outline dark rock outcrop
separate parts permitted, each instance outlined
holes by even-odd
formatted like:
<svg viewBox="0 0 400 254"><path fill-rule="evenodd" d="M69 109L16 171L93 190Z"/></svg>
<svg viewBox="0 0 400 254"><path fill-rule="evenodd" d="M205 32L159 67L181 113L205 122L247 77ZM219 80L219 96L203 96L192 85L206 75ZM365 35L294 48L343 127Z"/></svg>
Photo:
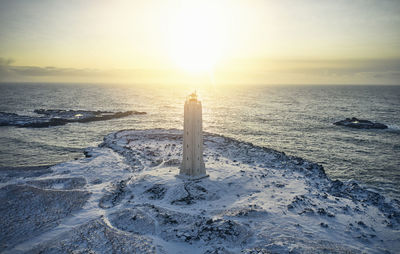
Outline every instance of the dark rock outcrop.
<svg viewBox="0 0 400 254"><path fill-rule="evenodd" d="M54 126L64 125L68 123L73 123L75 122L84 123L96 121L101 121L113 119L120 118L132 115L141 115L146 114L146 112L132 111L120 112L98 111L75 110L37 109L33 111L40 116L29 116L19 115L14 113L10 113L0 112L0 126L10 126L25 127L40 128Z"/></svg>
<svg viewBox="0 0 400 254"><path fill-rule="evenodd" d="M354 117L352 118L347 118L344 120L339 121L334 123L336 125L354 128L363 129L384 129L388 128L388 126L384 124L375 122L370 122L372 121L358 119Z"/></svg>

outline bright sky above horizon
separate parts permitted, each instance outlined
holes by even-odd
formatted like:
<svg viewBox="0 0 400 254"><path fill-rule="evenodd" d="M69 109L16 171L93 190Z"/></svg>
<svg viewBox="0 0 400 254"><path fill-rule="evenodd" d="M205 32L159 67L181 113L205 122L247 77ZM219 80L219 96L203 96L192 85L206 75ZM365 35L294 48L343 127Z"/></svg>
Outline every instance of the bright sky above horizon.
<svg viewBox="0 0 400 254"><path fill-rule="evenodd" d="M47 0L41 1L19 0L1 0L0 8L0 81L107 82L132 82L167 83L194 82L268 84L272 83L349 84L399 84L400 74L400 1L378 0L346 0L324 1L313 0L251 1L163 1L93 0L83 1L73 0L69 1Z"/></svg>

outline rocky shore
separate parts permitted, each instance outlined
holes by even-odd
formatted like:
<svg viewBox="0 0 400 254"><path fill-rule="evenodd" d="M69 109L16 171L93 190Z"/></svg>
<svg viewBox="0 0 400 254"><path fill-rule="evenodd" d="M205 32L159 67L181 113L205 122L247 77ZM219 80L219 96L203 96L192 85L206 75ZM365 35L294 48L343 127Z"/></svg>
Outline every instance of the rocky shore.
<svg viewBox="0 0 400 254"><path fill-rule="evenodd" d="M84 123L96 121L101 121L125 117L132 115L141 115L146 114L146 112L132 111L119 112L99 111L75 110L67 110L45 109L37 109L33 111L38 115L36 116L32 116L20 115L13 113L0 112L0 126L14 126L21 127L42 128L46 127L64 125L68 123L72 123L76 122L80 123Z"/></svg>
<svg viewBox="0 0 400 254"><path fill-rule="evenodd" d="M396 253L400 248L400 205L398 200L391 200L377 193L367 190L354 181L342 182L329 179L322 166L298 157L289 156L284 153L242 142L222 136L208 133L204 134L206 172L211 176L194 182L176 177L182 154L182 130L153 129L149 130L124 130L107 135L100 146L85 149L86 158L52 166L41 174L15 174L9 177L10 171L0 171L1 177L8 180L0 182L0 202L7 205L0 208L0 253L68 253L72 252L121 253L301 253Z"/></svg>

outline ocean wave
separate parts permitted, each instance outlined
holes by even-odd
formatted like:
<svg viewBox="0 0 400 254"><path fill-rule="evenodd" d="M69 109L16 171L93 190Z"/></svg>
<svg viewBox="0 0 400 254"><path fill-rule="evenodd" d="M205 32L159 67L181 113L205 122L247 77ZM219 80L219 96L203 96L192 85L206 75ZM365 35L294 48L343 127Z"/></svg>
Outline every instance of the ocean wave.
<svg viewBox="0 0 400 254"><path fill-rule="evenodd" d="M390 130L400 131L400 126L395 124L388 124L389 131Z"/></svg>

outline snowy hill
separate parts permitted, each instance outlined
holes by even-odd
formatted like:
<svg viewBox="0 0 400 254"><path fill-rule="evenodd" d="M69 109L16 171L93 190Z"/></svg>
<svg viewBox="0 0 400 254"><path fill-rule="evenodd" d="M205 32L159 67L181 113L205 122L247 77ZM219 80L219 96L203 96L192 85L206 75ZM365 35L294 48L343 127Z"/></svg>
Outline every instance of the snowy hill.
<svg viewBox="0 0 400 254"><path fill-rule="evenodd" d="M356 253L360 252L377 253L388 252L395 253L400 251L400 206L398 200L389 200L379 194L366 190L353 181L343 182L329 180L321 166L297 157L287 156L283 153L217 135L205 133L204 138L205 153L204 158L209 177L194 181L190 181L177 177L182 151L182 130L125 130L107 135L99 147L85 149L86 158L57 165L34 173L1 171L0 192L0 251L7 253L109 253L261 253L311 252Z"/></svg>

